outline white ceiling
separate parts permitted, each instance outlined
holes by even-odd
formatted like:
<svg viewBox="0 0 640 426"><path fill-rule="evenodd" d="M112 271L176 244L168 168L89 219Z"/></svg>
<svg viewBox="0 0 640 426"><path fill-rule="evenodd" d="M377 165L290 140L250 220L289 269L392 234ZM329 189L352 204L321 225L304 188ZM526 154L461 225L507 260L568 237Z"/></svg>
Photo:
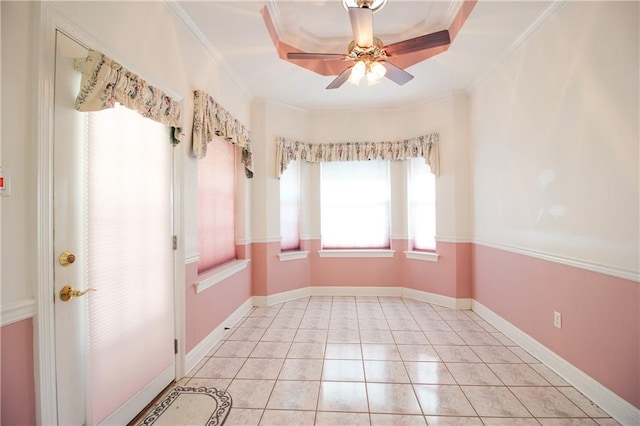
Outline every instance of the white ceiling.
<svg viewBox="0 0 640 426"><path fill-rule="evenodd" d="M467 88L497 65L551 4L551 1L479 1L448 51L407 68L416 77L402 87L385 78L377 85L369 87L362 83L358 87L346 82L340 89L324 90L334 77L320 75L279 58L260 13L267 1L217 1L182 1L174 3L190 26L209 46L229 74L251 97L271 99L309 110L320 109L391 107L420 101L448 91ZM345 53L352 36L348 15L340 0L307 0L291 1L269 0L269 6L281 40L304 51ZM389 0L387 5L374 15L374 34L387 44L448 28L460 5L459 1L423 1Z"/></svg>

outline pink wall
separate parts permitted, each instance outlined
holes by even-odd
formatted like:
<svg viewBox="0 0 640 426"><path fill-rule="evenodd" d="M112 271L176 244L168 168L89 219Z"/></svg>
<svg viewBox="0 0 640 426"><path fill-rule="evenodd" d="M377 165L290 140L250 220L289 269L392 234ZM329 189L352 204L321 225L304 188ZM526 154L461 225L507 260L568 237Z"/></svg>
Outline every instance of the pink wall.
<svg viewBox="0 0 640 426"><path fill-rule="evenodd" d="M310 251L308 258L283 262L279 260L279 243L256 243L251 246L251 270L246 269L198 295L191 285L197 277L196 264L187 265L186 312L186 351L190 350L251 296L267 296L310 286L363 286L404 287L455 298L473 298L520 329L635 406L640 406L640 386L638 382L640 371L640 287L638 283L531 257L468 243L438 243L439 262L405 259L403 252L406 241L393 241L392 246L396 251L394 258L319 258L320 240L306 241L304 249ZM553 311L562 312L563 329L553 328Z"/></svg>
<svg viewBox="0 0 640 426"><path fill-rule="evenodd" d="M197 276L195 263L187 266L186 311L186 348L188 352L252 295L267 296L310 286L361 286L404 287L455 298L473 298L635 406L640 407L640 316L640 287L638 283L531 257L468 243L438 243L439 261L435 262L405 259L403 251L406 241L393 241L392 246L396 251L394 258L319 258L320 240L306 241L309 258L282 262L278 259L279 243L256 243L251 246L251 272L247 269L197 295L192 285ZM563 329L553 328L553 311L562 312Z"/></svg>
<svg viewBox="0 0 640 426"><path fill-rule="evenodd" d="M280 293L307 287L310 285L310 263L309 259L301 259L281 261L278 256L280 253L280 242L273 242L271 243L252 243L252 249L253 295L260 296L274 295ZM300 249L305 250L304 246Z"/></svg>
<svg viewBox="0 0 640 426"><path fill-rule="evenodd" d="M240 306L252 296L251 289L251 277L250 264L247 268L198 294L196 292L193 284L197 279L197 262L186 264L185 299L185 349L187 353L205 338Z"/></svg>
<svg viewBox="0 0 640 426"><path fill-rule="evenodd" d="M453 243L437 242L437 251L439 258L437 262L408 259L403 262L403 283L405 287L445 296L457 298L471 298L471 272L470 268L471 256L471 243Z"/></svg>
<svg viewBox="0 0 640 426"><path fill-rule="evenodd" d="M472 266L473 281L472 288L473 298L520 329L636 407L640 407L640 287L638 283L523 255L483 246L475 245L473 249ZM553 326L553 311L562 313L562 330Z"/></svg>
<svg viewBox="0 0 640 426"><path fill-rule="evenodd" d="M278 257L280 250L279 243L252 243L252 294L258 296L267 296L310 286L341 286L406 287L451 297L464 298L471 298L471 273L469 268L471 256L471 244L463 243L438 243L439 262L432 262L406 259L403 252L407 245L407 240L393 240L391 244L396 253L392 258L321 258L317 252L321 248L320 240L306 240L302 249L310 251L308 258L283 262Z"/></svg>
<svg viewBox="0 0 640 426"><path fill-rule="evenodd" d="M0 375L0 389L1 393L0 406L0 423L4 425L35 425L35 392L33 346L33 319L27 319L0 328L0 354L1 358Z"/></svg>
<svg viewBox="0 0 640 426"><path fill-rule="evenodd" d="M321 247L320 240L310 240L311 286L375 286L393 287L402 285L402 274L401 261L402 251L396 251L395 256L391 258L320 258L317 252Z"/></svg>

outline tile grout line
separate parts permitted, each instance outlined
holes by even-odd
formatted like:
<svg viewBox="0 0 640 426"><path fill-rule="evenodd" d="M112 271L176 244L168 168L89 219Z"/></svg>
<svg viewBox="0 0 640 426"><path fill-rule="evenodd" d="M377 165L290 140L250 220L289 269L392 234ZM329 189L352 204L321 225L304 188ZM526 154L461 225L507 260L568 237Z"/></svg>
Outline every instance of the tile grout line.
<svg viewBox="0 0 640 426"><path fill-rule="evenodd" d="M396 301L394 297L393 303L383 303L377 296L375 306L379 308L382 313L393 343L393 347L398 354L399 360L402 364L402 371L407 375L408 383L412 388L414 396L422 413L421 417L426 421L427 414L424 412L416 391L416 386L422 384L413 381L408 369L408 363L413 361L407 360L400 350L401 345L398 341L400 333L394 335L394 331L420 331L420 334L425 337L426 341L426 345L430 346L438 356L439 361L432 361L435 363L441 364L452 377L456 387L461 390L467 403L471 406L476 416L460 416L440 414L429 414L429 416L446 417L462 417L477 418L480 422L485 423L476 408L462 388L464 386L472 387L476 386L481 387L485 386L488 387L505 388L526 411L532 417L502 417L506 419L525 418L530 418L539 423L538 418L534 416L531 410L513 391L514 388L542 388L547 389L552 388L563 396L582 416L580 419L589 419L595 421L595 419L610 419L610 417L592 416L580 407L578 400L582 406L582 401L575 397L571 397L561 392L559 388L565 388L575 389L569 384L563 386L555 384L546 374L543 377L542 374L532 367L532 365L511 349L514 348L522 348L515 344L512 346L507 345L504 340L498 338L491 331L482 327L478 320L468 315L465 319L455 317L454 312L467 313L462 311L445 311L441 309L436 309L430 304L425 302L424 305L428 306L432 309L434 314L445 324L451 328L451 332L464 343L460 345L447 345L455 347L465 347L479 359L481 364L497 378L500 384L486 385L481 383L466 385L461 385L459 379L450 372L448 364L463 363L467 363L464 361L452 361L448 363L444 361L436 349L437 346L448 346L446 345L434 345L427 335L424 326L417 320L419 313L417 307L413 307L403 298L398 298L402 303L403 310L395 309ZM332 324L332 318L334 318L333 325L340 324L345 325L350 322L348 314L350 307L339 302L343 299L338 299L331 297L329 301L329 317L327 327L317 328L308 330L326 330L322 339L323 344L322 365L320 372L320 376L318 394L315 403L315 410L293 410L296 411L314 411L314 422L317 423L319 410L319 405L324 374L327 352L327 347L329 343ZM499 375L490 367L498 365L519 365L526 366L533 371L533 373L541 377L546 384L542 385L528 384L516 384L511 386L505 381L510 376L503 376ZM360 318L365 312L361 302L359 305L357 297L352 298L355 308L358 338L358 346L360 354L360 359L363 372L363 377L368 410L367 412L370 424L373 421L369 394L369 379L366 368L366 361L364 351L364 343L361 335L362 331ZM297 335L302 330L307 330L300 328L304 319L304 315L312 309L311 303L314 297L309 297L305 304L302 317L298 322L291 340L287 342L289 345L282 364L274 381L274 384L268 397L260 416L260 421L262 421L274 392L278 382L286 379L279 377L282 375L284 367L288 359L298 359L296 358L288 358L291 352ZM479 347L485 347L483 346L505 348L517 358L520 362L492 362L492 357L481 357L477 351ZM236 380L240 380L237 376L258 345L262 340L263 337L272 326L278 315L284 312L286 303L282 303L277 309L277 313L272 317L256 344L246 357L230 382L229 386ZM471 344L458 333L469 333L473 332L486 334L496 340L498 344ZM255 311L255 307L236 328L234 332L222 338L223 342L218 347L213 349L207 357L207 360L211 360L220 349L246 321ZM450 321L471 321L468 325L475 324L482 328L483 332L474 330L464 331L465 324L455 324L458 326L452 327ZM405 320L405 313L418 326L418 330L412 330L410 324L402 324ZM387 381L382 381L379 383L388 384L403 384L398 382L399 378L393 376ZM393 327L389 321L397 314L400 315L400 319ZM206 362L204 362L200 367L189 379L190 381L195 379L198 371L202 370ZM392 362L393 360L386 359L388 355L385 353L379 361L384 362ZM410 333L402 337L402 342L411 340ZM292 411L292 409L282 408L278 408L273 410L286 411ZM340 355L336 355L336 359L351 359ZM549 416L540 418L561 418L567 419L571 417L557 417ZM448 319L442 316L440 311L448 313ZM467 338L479 338L483 336L467 335ZM309 381L305 377L291 381ZM533 359L529 361L538 361L534 364L546 365L541 363L537 359ZM344 380L328 380L328 382L344 382ZM348 414L348 412L328 410L332 412ZM436 383L431 386L447 386L444 384ZM344 340L346 336L339 336L336 340ZM373 340L380 340L382 332L380 336L374 337ZM303 359L309 360L316 359L305 356ZM334 344L341 345L346 343L338 341ZM317 335L312 339L312 343L317 341ZM401 413L387 413L390 415L401 415ZM393 330L391 329L399 326L399 330ZM273 329L280 328L289 328L287 327L276 327ZM323 309L317 309L317 311L326 311ZM425 344L420 343L416 346L421 346ZM277 335L272 338L277 339ZM279 340L274 340L274 342L279 342ZM341 308L347 308L346 311ZM607 412L603 414L607 416Z"/></svg>

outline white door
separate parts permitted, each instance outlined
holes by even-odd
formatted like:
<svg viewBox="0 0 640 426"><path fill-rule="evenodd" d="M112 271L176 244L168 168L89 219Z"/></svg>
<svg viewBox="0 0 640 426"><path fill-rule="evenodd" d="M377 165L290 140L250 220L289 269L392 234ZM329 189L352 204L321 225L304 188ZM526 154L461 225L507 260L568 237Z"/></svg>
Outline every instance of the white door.
<svg viewBox="0 0 640 426"><path fill-rule="evenodd" d="M80 113L72 108L82 75L73 69L73 59L86 57L86 50L59 32L56 41L56 68L54 126L54 249L56 361L56 376L58 423L62 425L125 424L131 420L175 378L174 325L174 265L172 213L173 149L170 144L168 128L123 107L92 113Z"/></svg>

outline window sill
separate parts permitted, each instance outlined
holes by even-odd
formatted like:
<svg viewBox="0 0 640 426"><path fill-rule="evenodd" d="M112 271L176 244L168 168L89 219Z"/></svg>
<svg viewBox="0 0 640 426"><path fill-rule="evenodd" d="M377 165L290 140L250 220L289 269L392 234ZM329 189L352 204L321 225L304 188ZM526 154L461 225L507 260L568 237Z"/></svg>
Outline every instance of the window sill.
<svg viewBox="0 0 640 426"><path fill-rule="evenodd" d="M299 251L295 250L297 251L290 251L282 252L278 254L280 261L288 261L293 260L304 259L308 258L309 251Z"/></svg>
<svg viewBox="0 0 640 426"><path fill-rule="evenodd" d="M320 257L331 258L391 258L395 255L395 250L381 249L348 249L344 250L340 249L333 250L319 250L318 253Z"/></svg>
<svg viewBox="0 0 640 426"><path fill-rule="evenodd" d="M405 251L404 254L407 259L421 260L423 261L438 262L439 254L434 252L414 251Z"/></svg>
<svg viewBox="0 0 640 426"><path fill-rule="evenodd" d="M198 281L194 283L197 294L209 288L239 272L247 267L249 260L247 259L237 259L214 269L199 276L198 277Z"/></svg>

